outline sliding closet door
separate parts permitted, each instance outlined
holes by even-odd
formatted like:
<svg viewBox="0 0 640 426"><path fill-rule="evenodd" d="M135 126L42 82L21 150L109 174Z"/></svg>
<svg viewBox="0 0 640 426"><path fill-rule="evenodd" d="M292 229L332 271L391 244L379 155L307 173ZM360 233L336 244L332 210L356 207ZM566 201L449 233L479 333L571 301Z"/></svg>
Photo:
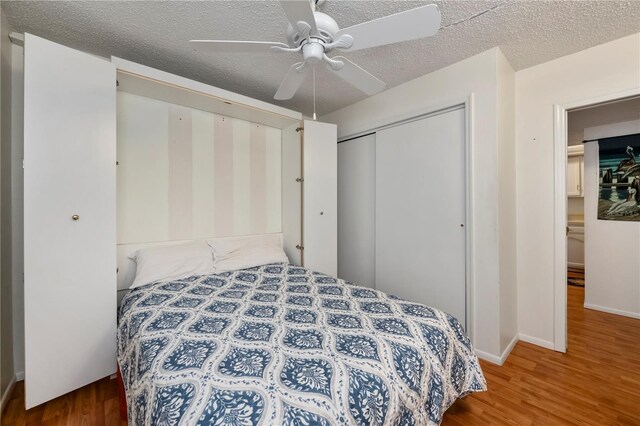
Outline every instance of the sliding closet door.
<svg viewBox="0 0 640 426"><path fill-rule="evenodd" d="M373 287L375 278L375 184L376 140L375 133L339 143L338 148L338 277L362 286Z"/></svg>
<svg viewBox="0 0 640 426"><path fill-rule="evenodd" d="M376 134L376 288L402 298L432 306L451 314L465 324L465 171L464 141L465 137L465 109L459 109L382 130Z"/></svg>
<svg viewBox="0 0 640 426"><path fill-rule="evenodd" d="M25 357L26 407L30 408L92 382L115 372L116 327L115 142L115 66L108 61L26 34L24 56L24 183Z"/></svg>
<svg viewBox="0 0 640 426"><path fill-rule="evenodd" d="M304 267L333 276L337 276L337 128L335 124L321 123L316 121L304 120L303 149L303 171L304 175L303 190L303 256Z"/></svg>

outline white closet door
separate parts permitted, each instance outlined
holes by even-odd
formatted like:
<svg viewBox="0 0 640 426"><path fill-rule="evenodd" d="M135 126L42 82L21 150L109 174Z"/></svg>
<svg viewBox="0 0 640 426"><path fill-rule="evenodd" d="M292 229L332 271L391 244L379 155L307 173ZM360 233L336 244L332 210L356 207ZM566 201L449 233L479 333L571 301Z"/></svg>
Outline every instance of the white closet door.
<svg viewBox="0 0 640 426"><path fill-rule="evenodd" d="M303 150L303 171L304 175L303 190L303 226L304 266L312 270L335 276L337 275L337 129L336 125L305 120L304 125Z"/></svg>
<svg viewBox="0 0 640 426"><path fill-rule="evenodd" d="M375 134L371 134L339 143L338 148L338 277L366 287L375 287L375 185L376 139Z"/></svg>
<svg viewBox="0 0 640 426"><path fill-rule="evenodd" d="M30 408L115 372L116 331L115 136L115 66L109 62L26 33L24 57L24 200L26 407Z"/></svg>
<svg viewBox="0 0 640 426"><path fill-rule="evenodd" d="M376 133L376 288L399 297L435 307L451 314L465 324L465 176L465 157L464 152L465 118L464 109L459 109L389 128Z"/></svg>

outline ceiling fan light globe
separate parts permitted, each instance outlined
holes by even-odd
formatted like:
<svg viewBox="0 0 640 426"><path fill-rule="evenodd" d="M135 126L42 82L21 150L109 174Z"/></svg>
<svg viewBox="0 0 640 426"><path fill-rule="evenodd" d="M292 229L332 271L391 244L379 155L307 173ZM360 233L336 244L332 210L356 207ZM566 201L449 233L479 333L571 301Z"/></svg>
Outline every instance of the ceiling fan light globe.
<svg viewBox="0 0 640 426"><path fill-rule="evenodd" d="M312 42L304 45L302 49L303 55L305 62L311 65L316 64L322 60L324 56L324 48L322 44L318 42Z"/></svg>

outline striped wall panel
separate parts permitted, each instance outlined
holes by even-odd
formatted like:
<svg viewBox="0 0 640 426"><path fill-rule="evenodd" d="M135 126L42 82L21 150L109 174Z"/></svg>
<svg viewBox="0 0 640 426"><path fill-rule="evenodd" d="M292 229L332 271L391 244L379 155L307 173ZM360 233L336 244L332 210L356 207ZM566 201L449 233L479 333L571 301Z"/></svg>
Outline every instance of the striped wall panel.
<svg viewBox="0 0 640 426"><path fill-rule="evenodd" d="M281 232L281 130L121 92L117 99L118 128L117 147L117 198L118 244L179 240L217 236L227 236Z"/></svg>

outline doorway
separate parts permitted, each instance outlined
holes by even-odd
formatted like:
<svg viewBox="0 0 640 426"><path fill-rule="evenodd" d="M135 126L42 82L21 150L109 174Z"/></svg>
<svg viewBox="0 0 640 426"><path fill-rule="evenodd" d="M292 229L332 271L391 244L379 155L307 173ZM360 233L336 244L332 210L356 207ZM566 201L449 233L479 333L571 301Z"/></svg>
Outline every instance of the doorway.
<svg viewBox="0 0 640 426"><path fill-rule="evenodd" d="M590 303L597 295L597 289L612 283L619 284L614 275L604 278L598 275L603 269L597 259L615 259L614 254L620 252L620 248L606 248L606 235L621 227L615 223L605 223L607 228L603 235L602 227L603 221L598 221L598 204L601 173L598 161L598 143L581 143L586 140L596 140L636 132L636 125L640 130L640 89L566 105L555 105L554 134L556 162L555 217L555 246L554 349L564 353L567 348L567 295L570 291L573 303L579 298L581 307L634 317L635 312L621 312L617 309ZM628 226L623 232L631 232L632 245L637 246L640 239L640 224ZM600 291L610 295L617 291L611 286ZM630 262L630 268L640 268L637 262ZM614 240L613 245L620 242ZM583 278L583 285L579 282Z"/></svg>

